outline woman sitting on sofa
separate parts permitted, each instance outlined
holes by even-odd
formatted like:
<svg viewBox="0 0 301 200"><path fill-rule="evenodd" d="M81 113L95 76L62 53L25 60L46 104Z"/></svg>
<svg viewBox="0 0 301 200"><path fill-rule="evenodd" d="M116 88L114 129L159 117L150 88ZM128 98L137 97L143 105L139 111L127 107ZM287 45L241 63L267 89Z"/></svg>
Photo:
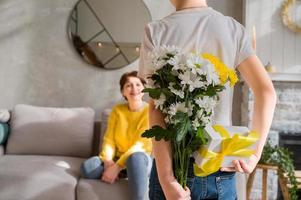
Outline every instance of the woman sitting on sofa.
<svg viewBox="0 0 301 200"><path fill-rule="evenodd" d="M151 140L146 138L141 138L142 133L149 128L148 113L148 104L142 100L144 94L141 92L144 88L145 81L137 76L137 71L127 73L123 74L120 80L120 89L123 96L128 102L124 104L119 104L114 107L109 117L107 129L104 138L101 152L100 152L99 156L95 156L85 161L82 166L82 173L83 177L91 179L100 179L107 183L113 183L116 181L121 170L126 168L130 189L131 199L141 200L147 192L148 182L148 175L151 168L152 160L150 157L152 146Z"/></svg>

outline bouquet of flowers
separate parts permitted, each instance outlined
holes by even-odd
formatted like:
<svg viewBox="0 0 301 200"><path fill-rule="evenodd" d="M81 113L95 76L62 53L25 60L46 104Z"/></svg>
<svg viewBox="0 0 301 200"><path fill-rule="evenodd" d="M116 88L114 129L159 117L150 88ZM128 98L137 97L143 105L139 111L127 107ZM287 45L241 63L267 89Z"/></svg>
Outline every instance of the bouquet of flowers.
<svg viewBox="0 0 301 200"><path fill-rule="evenodd" d="M201 145L206 144L207 139L204 133L205 126L210 123L213 115L213 109L219 99L219 93L225 89L225 84L229 84L232 86L236 83L238 79L234 70L226 66L223 62L213 55L209 54L188 53L188 54L181 53L180 49L174 46L161 46L155 48L149 55L149 61L148 65L154 70L148 79L148 85L144 90L154 101L156 108L160 110L165 116L166 130L159 126L155 126L143 133L142 136L150 138L154 136L157 141L163 139L171 142L172 148L174 174L179 183L185 188L186 182L190 155L199 149Z"/></svg>

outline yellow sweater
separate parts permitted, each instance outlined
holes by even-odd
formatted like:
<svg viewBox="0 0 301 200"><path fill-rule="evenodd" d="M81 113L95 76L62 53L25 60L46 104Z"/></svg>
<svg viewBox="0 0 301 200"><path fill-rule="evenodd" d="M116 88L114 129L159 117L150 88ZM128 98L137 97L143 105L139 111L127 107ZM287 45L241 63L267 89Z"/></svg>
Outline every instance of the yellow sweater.
<svg viewBox="0 0 301 200"><path fill-rule="evenodd" d="M150 154L152 150L152 146L151 139L141 137L141 135L145 130L149 129L149 122L148 113L149 107L147 103L141 110L133 112L128 109L128 104L119 104L114 107L109 117L107 130L104 136L102 150L99 155L101 159L112 160L117 157L117 164L121 166L121 167L125 167L125 163L128 157L135 152L144 152Z"/></svg>

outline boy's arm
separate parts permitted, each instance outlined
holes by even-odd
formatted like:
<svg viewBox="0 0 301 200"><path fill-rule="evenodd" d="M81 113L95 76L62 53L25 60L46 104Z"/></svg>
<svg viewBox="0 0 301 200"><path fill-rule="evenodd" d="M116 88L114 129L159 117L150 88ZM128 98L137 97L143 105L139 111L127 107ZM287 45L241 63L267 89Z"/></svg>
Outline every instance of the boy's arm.
<svg viewBox="0 0 301 200"><path fill-rule="evenodd" d="M234 161L235 169L240 172L251 173L255 167L261 156L263 148L265 144L266 139L269 132L273 117L276 104L277 97L272 83L268 75L261 62L255 55L254 55L249 57L241 63L238 67L238 69L245 80L247 84L253 92L254 96L254 101L252 121L251 129L259 133L260 137L259 141L257 145L255 154L250 158L250 162L246 163L241 160ZM230 170L223 168L224 172Z"/></svg>
<svg viewBox="0 0 301 200"><path fill-rule="evenodd" d="M163 140L157 141L153 138L153 151L156 163L159 181L164 193L167 200L185 199L190 197L190 192L187 187L185 191L182 187L176 180L173 173L172 160L171 148L170 143ZM153 100L150 100L149 105L149 111L150 127L158 125L164 128L166 127L164 121L164 116L159 110L155 109L155 106Z"/></svg>

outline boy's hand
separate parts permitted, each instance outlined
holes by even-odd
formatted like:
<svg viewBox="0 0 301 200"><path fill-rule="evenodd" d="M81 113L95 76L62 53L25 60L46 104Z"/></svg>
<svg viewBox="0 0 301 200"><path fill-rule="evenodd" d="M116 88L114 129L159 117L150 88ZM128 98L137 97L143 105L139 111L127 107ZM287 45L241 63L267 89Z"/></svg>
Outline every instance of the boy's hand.
<svg viewBox="0 0 301 200"><path fill-rule="evenodd" d="M166 197L167 200L191 200L190 194L191 194L189 189L187 186L184 190L183 187L175 180L169 183L165 184L164 189L164 193Z"/></svg>
<svg viewBox="0 0 301 200"><path fill-rule="evenodd" d="M234 167L223 167L219 170L223 171L228 172L233 172L235 171L243 173L248 173L246 174L252 173L252 172L255 168L259 160L259 158L254 154L252 154L249 159L249 162L247 163L243 160L234 160L233 163Z"/></svg>

